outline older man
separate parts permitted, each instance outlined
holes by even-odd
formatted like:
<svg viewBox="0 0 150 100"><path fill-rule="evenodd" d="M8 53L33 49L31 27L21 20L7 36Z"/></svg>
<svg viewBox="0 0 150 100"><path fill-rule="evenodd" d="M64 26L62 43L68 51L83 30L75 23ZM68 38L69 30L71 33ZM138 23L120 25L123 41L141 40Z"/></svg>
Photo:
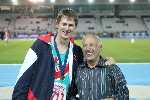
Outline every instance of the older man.
<svg viewBox="0 0 150 100"><path fill-rule="evenodd" d="M100 55L102 46L102 43L96 35L92 34L86 34L84 38L83 39L83 47L84 59L85 59L84 63L80 64L79 68L78 66L77 80L76 80L79 97L80 100L129 100L129 93L128 89L126 85L126 81L123 74L118 66L114 64L112 65L107 65L105 64L106 60Z"/></svg>

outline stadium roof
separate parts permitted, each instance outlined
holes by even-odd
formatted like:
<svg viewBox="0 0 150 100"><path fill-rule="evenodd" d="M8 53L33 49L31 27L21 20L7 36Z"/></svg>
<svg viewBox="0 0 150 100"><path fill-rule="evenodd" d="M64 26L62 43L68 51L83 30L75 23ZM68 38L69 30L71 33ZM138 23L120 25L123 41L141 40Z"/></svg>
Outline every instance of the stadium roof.
<svg viewBox="0 0 150 100"><path fill-rule="evenodd" d="M46 4L51 5L51 4L54 5L69 5L70 4L68 0L55 0L55 3L52 4L50 1L51 0L45 0L45 2L41 4L48 5ZM72 5L85 5L89 4L88 1L89 0L74 0L74 4L73 2ZM130 4L130 0L114 0L113 4ZM93 4L109 4L109 0L94 0ZM0 0L0 5L12 5L12 0ZM135 4L150 4L150 0L135 0ZM30 0L18 0L18 4L21 5L27 5L32 3L28 1Z"/></svg>

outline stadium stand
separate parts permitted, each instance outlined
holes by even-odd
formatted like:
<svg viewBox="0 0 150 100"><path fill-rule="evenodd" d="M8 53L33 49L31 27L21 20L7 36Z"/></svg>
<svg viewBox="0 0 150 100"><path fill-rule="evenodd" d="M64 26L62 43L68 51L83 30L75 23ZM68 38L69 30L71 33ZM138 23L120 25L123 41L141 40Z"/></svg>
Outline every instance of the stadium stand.
<svg viewBox="0 0 150 100"><path fill-rule="evenodd" d="M126 37L124 38L130 37L143 38L150 37L150 17L143 18L135 17L94 17L90 18L86 17L81 17L83 18L79 18L79 23L77 27L77 32L81 33L90 32L107 34L110 33L116 33L118 34L117 37ZM24 34L24 38L30 38L29 34L30 35L32 35L45 33L49 31L54 31L55 28L54 25L55 20L46 16L41 17L37 16L23 16L9 17L7 18L3 16L0 16L0 30L3 31L6 29L10 30L15 33L17 34L18 38L22 38ZM108 36L109 38L109 35L105 35Z"/></svg>
<svg viewBox="0 0 150 100"><path fill-rule="evenodd" d="M150 31L150 18L144 18L144 21L149 31Z"/></svg>

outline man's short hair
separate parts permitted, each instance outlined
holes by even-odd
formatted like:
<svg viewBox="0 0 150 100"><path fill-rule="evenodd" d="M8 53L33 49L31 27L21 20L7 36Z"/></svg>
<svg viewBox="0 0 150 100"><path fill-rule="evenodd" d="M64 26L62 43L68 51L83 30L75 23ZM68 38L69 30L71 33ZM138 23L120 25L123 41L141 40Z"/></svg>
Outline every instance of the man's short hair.
<svg viewBox="0 0 150 100"><path fill-rule="evenodd" d="M62 17L65 16L69 17L74 18L75 23L76 27L78 23L78 19L76 14L75 11L70 8L66 8L61 10L60 10L58 14L56 19L56 23L59 23Z"/></svg>
<svg viewBox="0 0 150 100"><path fill-rule="evenodd" d="M90 32L89 33L85 33L83 36L82 41L82 43L84 43L86 36L90 36L96 39L99 44L102 45L102 42L100 38L97 34Z"/></svg>

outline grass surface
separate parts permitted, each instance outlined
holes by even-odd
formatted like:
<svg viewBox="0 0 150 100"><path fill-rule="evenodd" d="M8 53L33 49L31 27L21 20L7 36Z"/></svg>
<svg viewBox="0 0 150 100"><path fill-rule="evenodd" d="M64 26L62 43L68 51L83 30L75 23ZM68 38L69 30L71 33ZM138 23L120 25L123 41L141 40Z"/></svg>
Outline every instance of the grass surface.
<svg viewBox="0 0 150 100"><path fill-rule="evenodd" d="M111 56L115 58L117 62L138 62L136 63L141 62L150 62L150 52L149 54L150 50L150 39L141 39L135 40L135 43L131 43L130 40L124 39L106 39L104 40L103 41L103 51L106 56Z"/></svg>
<svg viewBox="0 0 150 100"><path fill-rule="evenodd" d="M106 57L112 57L118 62L125 62L140 63L149 62L150 64L150 39L138 39L134 41L136 42L132 44L129 39L102 39L103 47L102 51L102 55ZM1 64L22 63L24 58L27 51L33 43L34 40L10 40L8 44L4 41L0 41L0 62ZM81 46L82 46L80 40L77 40L76 43Z"/></svg>
<svg viewBox="0 0 150 100"><path fill-rule="evenodd" d="M33 41L34 40L11 40L7 43L4 41L0 41L0 62L1 64L5 63L3 64L7 63L5 64L16 63L22 63L27 52L31 45L32 45Z"/></svg>

